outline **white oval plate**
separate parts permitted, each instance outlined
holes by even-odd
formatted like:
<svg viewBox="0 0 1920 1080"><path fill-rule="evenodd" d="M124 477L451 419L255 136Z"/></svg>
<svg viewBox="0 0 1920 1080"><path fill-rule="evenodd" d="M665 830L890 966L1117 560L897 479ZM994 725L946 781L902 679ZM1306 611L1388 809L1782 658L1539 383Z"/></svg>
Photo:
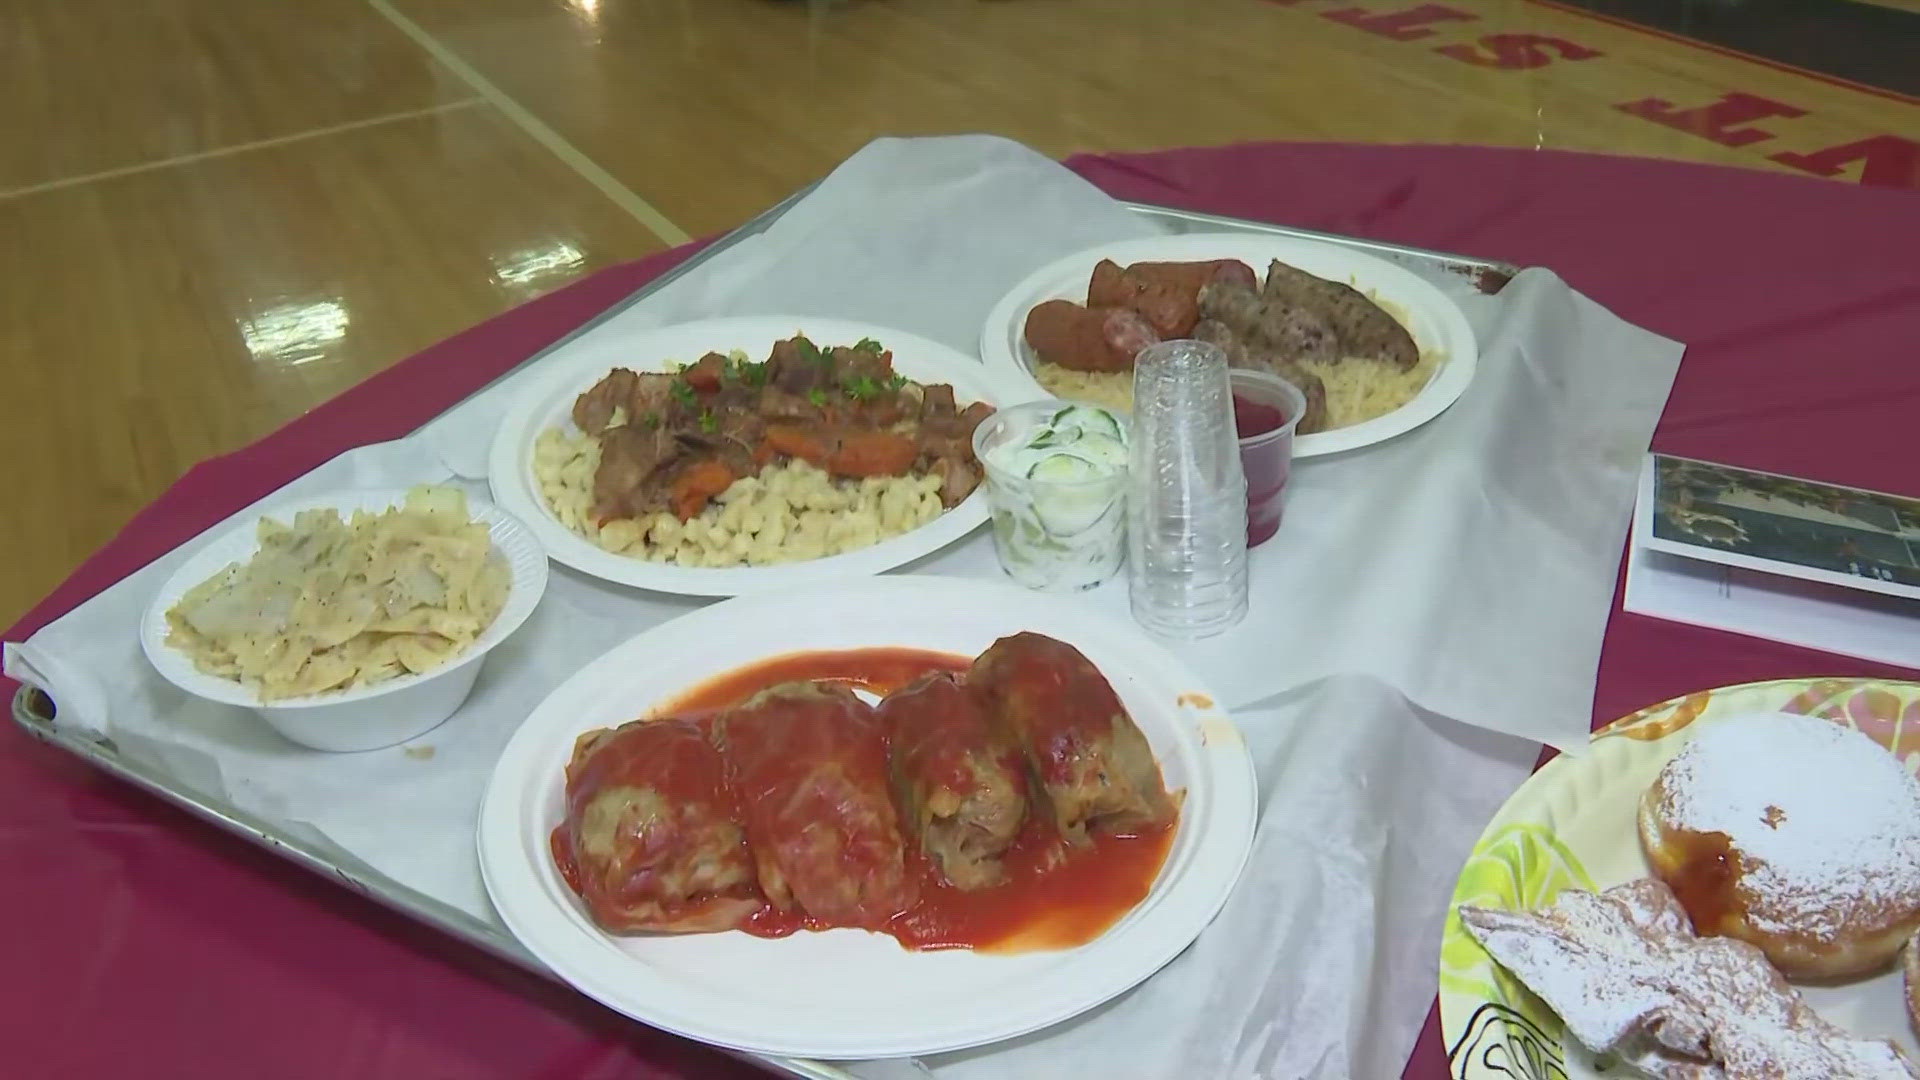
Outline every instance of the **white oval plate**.
<svg viewBox="0 0 1920 1080"><path fill-rule="evenodd" d="M258 523L268 517L288 525L300 511L331 508L348 518L355 510L382 511L405 502L405 489L340 491L286 501L252 512L208 542L176 569L154 596L144 614L140 634L142 648L157 671L172 684L199 697L228 704L263 708L258 692L236 681L201 672L187 655L165 643L169 630L165 615L186 592L234 562L245 562L259 550ZM475 642L436 668L346 690L274 701L264 706L275 709L339 705L384 696L439 677L478 660L521 625L543 597L549 574L545 554L527 526L494 504L468 496L469 518L487 525L494 548L506 562L511 576L509 595L500 613Z"/></svg>
<svg viewBox="0 0 1920 1080"><path fill-rule="evenodd" d="M980 353L989 371L1008 387L1020 387L1027 397L1052 397L1031 374L1035 358L1022 333L1029 309L1051 298L1084 303L1091 270L1102 258L1124 265L1139 261L1190 261L1233 258L1248 263L1263 280L1270 260L1277 259L1323 278L1343 282L1387 300L1408 314L1407 328L1422 353L1439 352L1443 357L1428 385L1415 398L1393 412L1349 427L1296 437L1293 454L1298 459L1353 450L1401 435L1436 417L1460 397L1472 380L1477 361L1476 337L1458 306L1432 285L1411 272L1380 259L1337 245L1289 237L1243 233L1194 233L1121 242L1092 248L1053 262L1019 283L996 304L983 327Z"/></svg>
<svg viewBox="0 0 1920 1080"><path fill-rule="evenodd" d="M604 580L662 592L701 596L725 596L877 574L927 555L967 535L989 516L984 486L958 505L922 527L862 549L808 561L756 567L700 568L663 564L609 552L564 526L542 498L532 468L534 443L541 432L553 426L577 433L570 416L574 400L617 366L644 372L670 370L712 351L746 350L754 360L763 359L774 342L802 332L820 345L841 345L872 337L893 352L895 370L918 382L952 384L961 403L982 400L998 406L1010 403L978 361L938 343L899 330L848 321L799 316L767 316L704 320L616 336L597 336L551 360L552 370L516 403L497 430L489 455L489 480L495 500L528 523L554 560Z"/></svg>
<svg viewBox="0 0 1920 1080"><path fill-rule="evenodd" d="M1252 763L1238 729L1189 670L1137 631L1090 611L1004 584L904 575L731 600L680 617L630 639L580 670L536 708L506 747L482 801L478 832L480 865L490 897L505 923L532 954L582 992L639 1021L712 1044L762 1054L835 1059L907 1056L962 1049L1029 1033L1090 1009L1147 978L1184 949L1217 914L1246 862L1257 816ZM1181 819L1166 862L1148 897L1098 939L1077 949L1006 956L963 951L909 952L888 936L843 929L768 940L741 933L615 936L597 929L552 865L547 836L563 817L564 769L578 734L625 722L704 680L771 656L806 650L900 645L975 656L999 637L1024 629L1074 643L1105 673L1151 743L1170 790L1185 788Z"/></svg>

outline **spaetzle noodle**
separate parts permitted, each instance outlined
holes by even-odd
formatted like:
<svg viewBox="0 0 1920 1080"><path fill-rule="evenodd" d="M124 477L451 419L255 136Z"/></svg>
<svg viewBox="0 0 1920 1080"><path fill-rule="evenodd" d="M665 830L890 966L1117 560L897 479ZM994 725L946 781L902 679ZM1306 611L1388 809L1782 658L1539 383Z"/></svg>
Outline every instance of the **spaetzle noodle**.
<svg viewBox="0 0 1920 1080"><path fill-rule="evenodd" d="M837 479L799 459L767 465L756 475L738 479L699 514L685 521L663 511L642 519L594 520L592 482L599 464L600 448L596 438L555 428L544 431L535 441L533 469L542 499L565 527L609 552L685 567L717 568L770 565L813 559L858 550L917 528L942 514L939 477L920 475Z"/></svg>

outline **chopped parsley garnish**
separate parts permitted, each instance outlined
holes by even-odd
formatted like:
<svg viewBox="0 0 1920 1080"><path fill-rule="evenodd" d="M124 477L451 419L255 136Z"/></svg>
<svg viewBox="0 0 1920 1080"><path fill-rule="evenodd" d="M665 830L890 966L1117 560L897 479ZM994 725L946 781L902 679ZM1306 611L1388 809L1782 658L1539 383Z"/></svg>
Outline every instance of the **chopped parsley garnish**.
<svg viewBox="0 0 1920 1080"><path fill-rule="evenodd" d="M711 410L701 412L698 422L702 432L711 433L716 432L718 425L718 419Z"/></svg>
<svg viewBox="0 0 1920 1080"><path fill-rule="evenodd" d="M796 349L802 358L817 364L825 364L830 362L830 357L804 336L797 335L794 339Z"/></svg>
<svg viewBox="0 0 1920 1080"><path fill-rule="evenodd" d="M869 338L862 338L852 348L857 351L864 351L876 355L881 354L884 350L883 346L876 340Z"/></svg>
<svg viewBox="0 0 1920 1080"><path fill-rule="evenodd" d="M888 387L894 390L898 390L902 388L907 384L908 380L904 375L895 372L888 381Z"/></svg>
<svg viewBox="0 0 1920 1080"><path fill-rule="evenodd" d="M662 423L660 415L656 412L651 412L644 415L643 420L646 427L650 429L658 429Z"/></svg>
<svg viewBox="0 0 1920 1080"><path fill-rule="evenodd" d="M827 397L825 391L819 388L815 388L807 391L807 397L809 401L817 407L824 407L827 401Z"/></svg>
<svg viewBox="0 0 1920 1080"><path fill-rule="evenodd" d="M881 393L881 385L869 376L862 375L849 380L844 387L844 391L848 397L854 400L863 402L872 400Z"/></svg>
<svg viewBox="0 0 1920 1080"><path fill-rule="evenodd" d="M768 364L764 362L753 362L741 361L737 366L737 375L740 382L751 387L757 387L765 385L767 381Z"/></svg>
<svg viewBox="0 0 1920 1080"><path fill-rule="evenodd" d="M744 355L736 353L727 356L723 362L721 376L723 382L732 382L751 387L764 386L767 380L768 362L755 363L744 359Z"/></svg>
<svg viewBox="0 0 1920 1080"><path fill-rule="evenodd" d="M684 405L691 407L697 403L697 395L691 384L683 379L677 379L671 384L670 394L677 401Z"/></svg>

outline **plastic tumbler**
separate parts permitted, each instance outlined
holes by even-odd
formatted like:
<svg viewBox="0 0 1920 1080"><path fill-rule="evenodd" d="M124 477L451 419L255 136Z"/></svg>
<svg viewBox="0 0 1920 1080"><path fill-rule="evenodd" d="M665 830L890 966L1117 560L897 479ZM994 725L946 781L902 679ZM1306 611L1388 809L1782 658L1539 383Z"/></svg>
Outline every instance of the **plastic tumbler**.
<svg viewBox="0 0 1920 1080"><path fill-rule="evenodd" d="M1179 339L1150 346L1136 356L1127 534L1131 609L1137 623L1166 637L1193 639L1221 633L1244 618L1248 605L1247 554L1247 489L1234 426L1233 400L1225 352L1212 344Z"/></svg>
<svg viewBox="0 0 1920 1080"><path fill-rule="evenodd" d="M1283 515L1284 491L1289 477L1295 431L1307 405L1302 391L1270 372L1235 368L1230 374L1234 414L1240 456L1247 485L1247 541L1249 548L1263 543L1277 532Z"/></svg>

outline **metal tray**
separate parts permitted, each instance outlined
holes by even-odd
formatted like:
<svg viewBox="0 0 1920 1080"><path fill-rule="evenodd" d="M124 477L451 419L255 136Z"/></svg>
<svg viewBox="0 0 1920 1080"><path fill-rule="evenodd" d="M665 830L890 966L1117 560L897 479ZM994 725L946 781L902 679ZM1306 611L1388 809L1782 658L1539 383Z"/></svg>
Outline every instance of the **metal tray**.
<svg viewBox="0 0 1920 1080"><path fill-rule="evenodd" d="M541 976L555 978L497 922L482 921L430 895L401 884L364 865L349 865L278 829L274 825L180 781L161 768L122 753L112 740L61 729L55 723L56 703L38 688L23 685L12 700L12 718L28 735L184 809L205 820L388 907ZM1126 203L1127 208L1157 223L1170 233L1245 232L1313 239L1358 249L1410 270L1456 298L1497 293L1520 268L1500 262L1150 204ZM741 226L480 389L475 394L565 345L603 321L633 305L742 240L764 230L813 189L810 185ZM857 1080L829 1063L748 1054L737 1055L778 1074L810 1080ZM932 1075L910 1063L899 1063L904 1075Z"/></svg>

